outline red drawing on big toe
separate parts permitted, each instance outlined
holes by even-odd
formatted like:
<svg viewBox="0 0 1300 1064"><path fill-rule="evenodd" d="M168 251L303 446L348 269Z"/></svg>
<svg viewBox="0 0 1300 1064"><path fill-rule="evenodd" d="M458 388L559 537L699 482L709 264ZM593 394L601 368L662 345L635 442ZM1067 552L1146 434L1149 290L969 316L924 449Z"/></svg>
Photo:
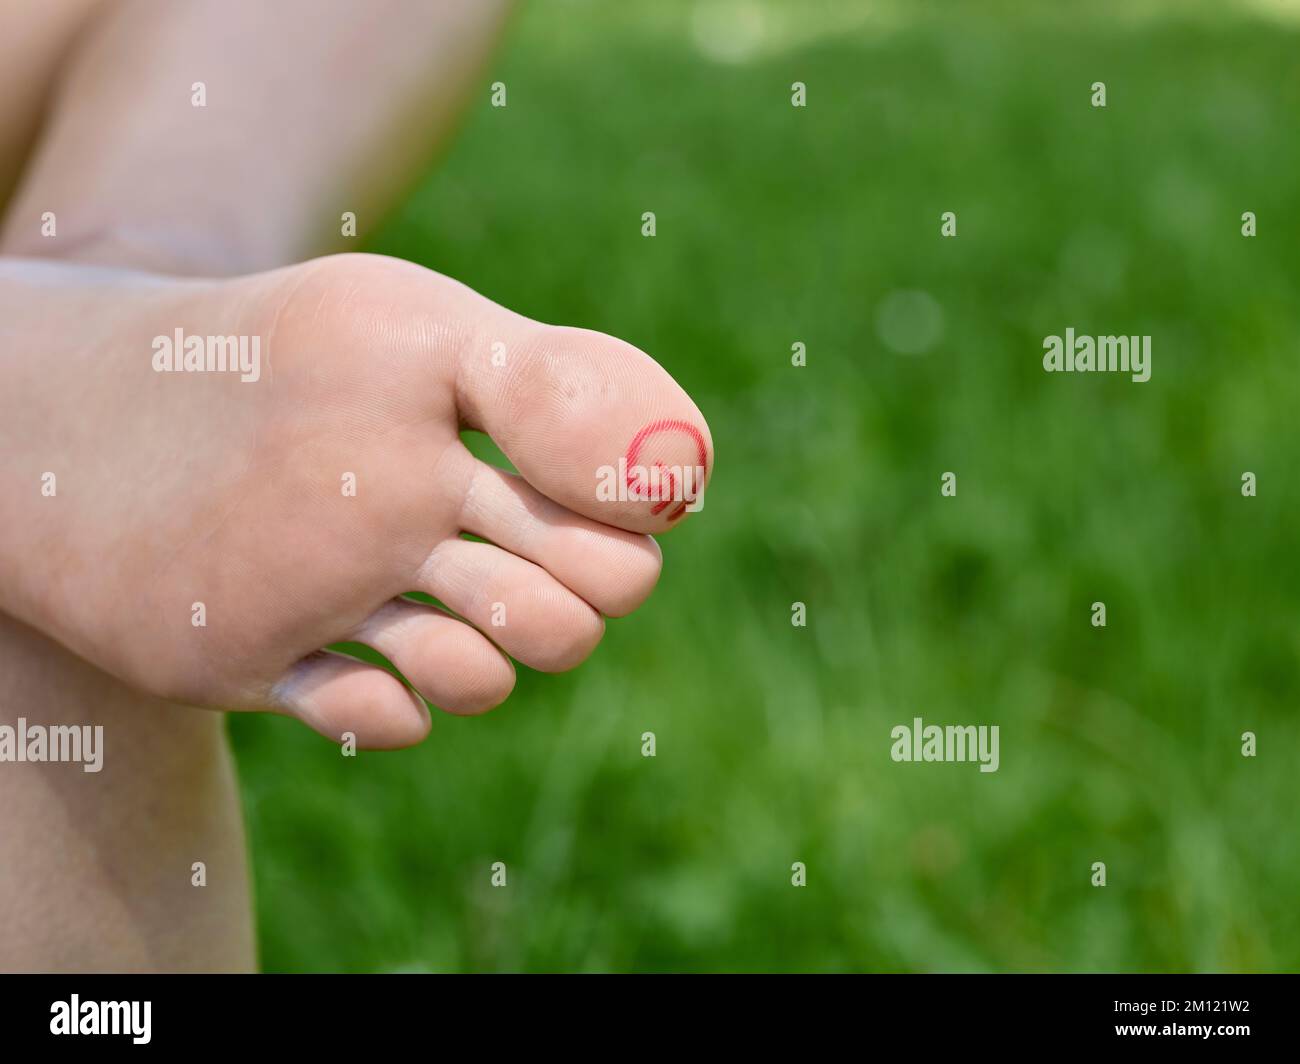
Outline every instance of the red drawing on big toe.
<svg viewBox="0 0 1300 1064"><path fill-rule="evenodd" d="M665 419L653 422L643 428L634 436L625 455L626 481L629 491L636 497L657 500L651 510L651 515L658 515L674 501L681 503L669 516L670 522L679 519L687 510L687 502L677 498L677 480L674 471L660 460L655 460L648 468L661 471L656 476L644 476L643 472L647 469L642 463L641 454L648 440L663 435L683 434L689 436L696 445L698 482L689 501L696 499L708 474L707 448L702 433L692 424L684 420Z"/></svg>

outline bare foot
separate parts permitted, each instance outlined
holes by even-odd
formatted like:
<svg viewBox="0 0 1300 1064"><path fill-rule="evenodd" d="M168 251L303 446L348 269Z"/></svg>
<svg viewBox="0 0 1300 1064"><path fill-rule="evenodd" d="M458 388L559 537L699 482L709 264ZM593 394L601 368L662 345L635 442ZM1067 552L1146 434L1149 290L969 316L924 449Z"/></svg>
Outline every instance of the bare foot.
<svg viewBox="0 0 1300 1064"><path fill-rule="evenodd" d="M602 334L534 323L421 266L376 256L343 255L231 280L187 280L35 260L0 259L0 386L9 407L0 429L0 606L146 694L201 707L288 712L334 740L351 731L363 747L397 747L420 741L430 725L423 703L389 672L320 650L330 643L355 639L384 653L428 701L456 713L478 713L504 700L515 680L507 654L532 667L553 672L578 665L602 637L604 616L622 616L645 600L658 578L661 554L650 535L679 521L713 469L712 440L696 406L657 363L629 345ZM523 475L514 477L474 459L458 438L465 426L488 432ZM458 616L401 597L414 590L430 593Z"/></svg>

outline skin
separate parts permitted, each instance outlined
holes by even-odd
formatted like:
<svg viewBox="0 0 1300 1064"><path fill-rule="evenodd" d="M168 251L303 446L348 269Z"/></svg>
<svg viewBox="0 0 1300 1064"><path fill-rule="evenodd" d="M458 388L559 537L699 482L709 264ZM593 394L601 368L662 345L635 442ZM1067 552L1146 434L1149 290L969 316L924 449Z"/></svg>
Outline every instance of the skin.
<svg viewBox="0 0 1300 1064"><path fill-rule="evenodd" d="M19 179L28 156L34 146L61 70L81 33L86 29L103 0L61 0L57 3L44 3L39 0L10 0L0 12L0 116L0 202L7 201Z"/></svg>
<svg viewBox="0 0 1300 1064"><path fill-rule="evenodd" d="M633 610L655 585L661 558L652 538L684 516L646 495L639 480L620 501L596 497L597 472L634 452L647 465L712 467L712 443L696 406L650 357L613 337L526 320L432 270L370 255L301 259L329 249L347 209L366 227L419 175L499 32L505 6L476 0L459 4L138 0L85 6L88 20L75 30L42 22L41 3L6 5L0 38L34 30L64 43L46 48L51 109L0 232L0 394L16 396L0 433L0 720L104 725L105 770L93 775L69 764L0 766L8 829L0 839L0 906L13 915L0 935L0 967L19 970L243 970L255 964L241 817L220 715L194 709L267 710L292 716L337 742L350 732L364 748L418 743L430 726L425 702L386 671L320 651L326 644L354 638L386 653L425 699L454 713L478 713L504 700L514 682L512 658L546 671L573 667L595 648L607 617ZM182 327L188 335L258 335L264 344L262 376L154 372L151 342ZM458 440L465 426L489 432L523 475L519 478L478 463ZM0 144L28 144L32 116L5 93L0 112ZM434 594L457 617L402 597L413 590ZM194 80L208 84L208 107L190 106ZM191 862L205 862L208 886L191 886ZM57 237L40 235L44 211L58 215ZM41 476L57 474L57 496L41 495Z"/></svg>

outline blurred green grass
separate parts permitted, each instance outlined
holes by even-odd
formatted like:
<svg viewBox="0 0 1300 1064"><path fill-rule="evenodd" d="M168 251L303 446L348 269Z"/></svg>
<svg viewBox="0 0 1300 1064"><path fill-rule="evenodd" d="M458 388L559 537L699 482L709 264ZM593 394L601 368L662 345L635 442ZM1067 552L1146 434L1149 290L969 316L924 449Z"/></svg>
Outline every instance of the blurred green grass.
<svg viewBox="0 0 1300 1064"><path fill-rule="evenodd" d="M1300 950L1297 749L1297 383L1297 30L1222 6L1117 5L1064 17L1066 5L796 4L618 4L554 0L527 8L484 82L506 81L510 105L492 110L485 88L449 155L370 247L426 264L538 319L610 331L654 354L695 398L711 424L719 464L704 512L664 539L665 577L646 608L612 624L592 661L562 677L521 672L512 701L484 719L436 716L430 740L414 751L346 758L302 727L266 716L231 721L249 814L264 966L269 970L1294 970ZM1153 335L1152 381L1043 374L1041 338L1065 329ZM892 763L889 730L912 720L1001 725L1001 769ZM923 290L941 307L941 336L925 354L900 354L882 340L878 308L896 290ZM940 239L939 215L957 212L958 238ZM1258 212L1259 237L1240 236L1241 211ZM1108 628L1089 626L1092 601L1108 603ZM808 108L789 106L793 80L808 83ZM958 472L958 497L940 498L939 476ZM1242 471L1259 475L1259 497L1241 498ZM508 864L508 888L488 885L493 861ZM1108 108L1087 104L1095 80L1107 82ZM1239 755L1244 730L1259 735L1259 757ZM642 211L657 212L658 236L640 237ZM807 863L808 887L790 886L791 862ZM1106 888L1089 886L1091 862L1108 865ZM656 732L658 757L640 757L642 732ZM793 601L808 604L808 627L790 626ZM789 365L794 341L807 344L807 368Z"/></svg>

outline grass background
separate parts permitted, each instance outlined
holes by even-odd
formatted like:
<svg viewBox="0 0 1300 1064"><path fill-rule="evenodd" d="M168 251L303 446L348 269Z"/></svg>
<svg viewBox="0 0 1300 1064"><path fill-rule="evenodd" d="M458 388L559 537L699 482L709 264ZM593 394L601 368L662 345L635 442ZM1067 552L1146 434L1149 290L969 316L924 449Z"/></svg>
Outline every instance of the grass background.
<svg viewBox="0 0 1300 1064"><path fill-rule="evenodd" d="M269 970L1295 970L1300 942L1297 566L1297 189L1300 25L1294 5L680 2L552 0L529 4L502 48L451 152L369 248L428 264L535 318L614 332L655 355L696 399L711 424L719 465L704 512L664 539L665 577L646 608L612 624L592 661L566 676L520 673L513 699L485 719L439 716L420 749L348 759L297 724L271 717L231 717L250 823L264 966ZM1001 771L891 762L889 729L912 720L1001 725ZM1044 374L1041 338L1065 330L1152 335L1153 379ZM488 107L488 82L507 83L508 107ZM940 238L940 213L957 212L958 238ZM940 498L940 473L958 473L958 497ZM493 861L507 862L509 887L488 885ZM1259 236L1241 237L1242 211L1258 213ZM1092 82L1107 83L1108 107L1089 106ZM1090 886L1091 862L1107 862L1108 886ZM791 862L807 863L808 887L791 887ZM808 107L789 105L794 80L808 84ZM640 757L642 732L656 732L658 757ZM1090 626L1094 600L1108 604L1108 627ZM657 236L640 236L642 211L657 212ZM808 627L791 627L792 602L807 603ZM1258 475L1258 498L1239 494L1245 470ZM1258 757L1240 755L1245 730L1258 734ZM807 367L790 366L793 342L807 344Z"/></svg>

